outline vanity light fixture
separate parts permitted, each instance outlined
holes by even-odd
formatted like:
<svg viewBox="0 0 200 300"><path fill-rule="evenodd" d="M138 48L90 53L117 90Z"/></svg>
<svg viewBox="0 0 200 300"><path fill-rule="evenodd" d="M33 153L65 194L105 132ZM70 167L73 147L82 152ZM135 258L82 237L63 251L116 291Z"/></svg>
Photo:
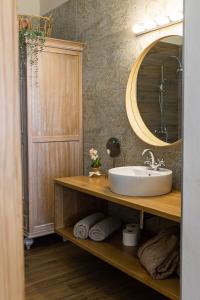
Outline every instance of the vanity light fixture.
<svg viewBox="0 0 200 300"><path fill-rule="evenodd" d="M174 12L170 13L169 17L172 22L182 21L183 19L183 12L179 11L178 12Z"/></svg>
<svg viewBox="0 0 200 300"><path fill-rule="evenodd" d="M156 23L158 26L162 26L166 25L170 23L170 21L169 17L160 15L161 16L157 16L155 19Z"/></svg>
<svg viewBox="0 0 200 300"><path fill-rule="evenodd" d="M136 35L137 36L153 31L157 30L170 26L180 23L183 21L183 12L179 11L175 11L169 14L169 16L161 15L160 15L156 17L152 20L150 19L146 20L142 23L133 25L132 30Z"/></svg>
<svg viewBox="0 0 200 300"><path fill-rule="evenodd" d="M139 24L135 24L134 26L133 24L132 31L137 35L138 35L144 32L145 30L144 26Z"/></svg>
<svg viewBox="0 0 200 300"><path fill-rule="evenodd" d="M147 20L144 22L144 26L145 30L148 30L155 29L157 25L155 21L153 20L149 20L151 19Z"/></svg>

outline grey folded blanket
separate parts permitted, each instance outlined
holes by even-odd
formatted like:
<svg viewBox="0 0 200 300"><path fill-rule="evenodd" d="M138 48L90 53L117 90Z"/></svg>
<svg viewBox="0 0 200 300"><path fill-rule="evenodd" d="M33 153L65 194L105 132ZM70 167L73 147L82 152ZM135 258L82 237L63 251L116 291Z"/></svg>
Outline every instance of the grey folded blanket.
<svg viewBox="0 0 200 300"><path fill-rule="evenodd" d="M115 217L108 217L99 222L95 225L89 230L89 236L92 240L97 241L102 241L115 231L119 229L121 226L122 225L121 220Z"/></svg>
<svg viewBox="0 0 200 300"><path fill-rule="evenodd" d="M89 235L89 229L95 224L104 218L104 214L100 213L95 213L90 215L76 223L73 229L73 233L76 238L83 239L87 239Z"/></svg>
<svg viewBox="0 0 200 300"><path fill-rule="evenodd" d="M178 230L174 228L170 228L170 229L163 231L148 241L143 245L139 248L138 253L139 258L141 263L152 277L152 278L157 279L163 279L167 278L175 272L177 268L179 262L180 256L180 252L179 250L180 246Z"/></svg>

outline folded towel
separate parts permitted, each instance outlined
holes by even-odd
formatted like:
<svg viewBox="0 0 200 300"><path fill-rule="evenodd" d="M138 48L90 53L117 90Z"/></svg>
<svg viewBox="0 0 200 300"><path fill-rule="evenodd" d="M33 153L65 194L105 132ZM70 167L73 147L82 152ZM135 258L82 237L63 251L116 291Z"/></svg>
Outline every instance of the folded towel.
<svg viewBox="0 0 200 300"><path fill-rule="evenodd" d="M120 228L122 224L121 225L121 220L115 217L108 217L99 222L91 228L89 232L89 236L92 240L97 241L102 241L112 233Z"/></svg>
<svg viewBox="0 0 200 300"><path fill-rule="evenodd" d="M95 213L90 215L76 223L73 229L73 233L76 238L85 239L87 239L89 235L89 229L95 224L99 221L103 219L104 217L105 216L101 213Z"/></svg>
<svg viewBox="0 0 200 300"><path fill-rule="evenodd" d="M180 256L179 245L179 235L177 229L171 227L170 229L163 231L151 239L147 241L144 245L142 245L138 251L138 256L142 265L143 265L151 276L155 279L164 279L168 277L173 274L176 270L178 265Z"/></svg>

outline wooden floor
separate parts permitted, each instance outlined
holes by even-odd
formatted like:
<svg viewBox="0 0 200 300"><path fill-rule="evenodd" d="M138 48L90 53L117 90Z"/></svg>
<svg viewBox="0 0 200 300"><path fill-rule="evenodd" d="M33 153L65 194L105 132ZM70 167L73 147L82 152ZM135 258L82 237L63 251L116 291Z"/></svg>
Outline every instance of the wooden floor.
<svg viewBox="0 0 200 300"><path fill-rule="evenodd" d="M40 240L25 256L26 280L26 300L101 300L166 300L168 299L158 294L144 285L136 281L84 251L68 242L64 243L59 241L50 241Z"/></svg>

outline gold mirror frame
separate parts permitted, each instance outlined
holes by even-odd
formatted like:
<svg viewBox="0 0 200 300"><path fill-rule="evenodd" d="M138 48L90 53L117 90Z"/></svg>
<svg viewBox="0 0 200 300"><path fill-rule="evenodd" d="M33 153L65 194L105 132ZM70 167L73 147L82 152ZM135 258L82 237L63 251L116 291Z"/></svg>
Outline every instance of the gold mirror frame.
<svg viewBox="0 0 200 300"><path fill-rule="evenodd" d="M139 138L146 143L153 146L162 147L168 147L180 144L182 140L182 139L177 140L176 142L172 143L171 144L163 141L158 138L148 129L143 120L140 114L137 103L137 79L139 70L142 63L144 59L147 54L158 42L164 38L170 37L172 36L176 36L175 34L173 35L167 35L160 38L156 40L144 49L143 51L136 60L132 68L128 81L126 92L126 109L128 118L131 126L134 131Z"/></svg>

